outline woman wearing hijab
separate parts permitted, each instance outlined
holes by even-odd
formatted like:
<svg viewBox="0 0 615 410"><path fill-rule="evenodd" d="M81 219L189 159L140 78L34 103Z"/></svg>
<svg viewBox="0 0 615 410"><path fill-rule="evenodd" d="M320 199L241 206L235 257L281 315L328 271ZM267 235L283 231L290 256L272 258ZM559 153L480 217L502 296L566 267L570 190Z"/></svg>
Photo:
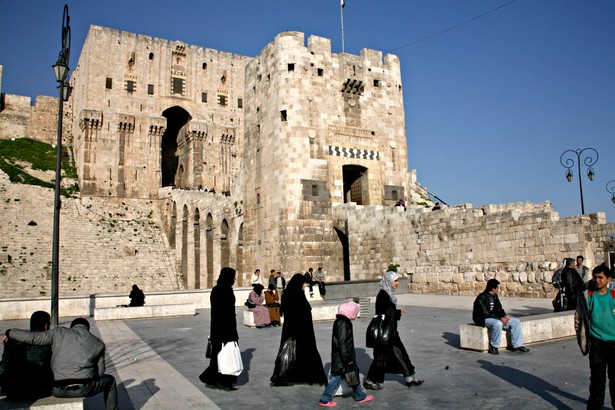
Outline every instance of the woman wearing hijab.
<svg viewBox="0 0 615 410"><path fill-rule="evenodd" d="M280 347L276 364L281 361L281 356L284 352L283 346L290 339L294 340L296 344L294 360L287 365L288 370L281 374L281 370L277 365L270 380L274 386L285 386L297 383L318 384L323 385L327 383L327 378L322 365L322 360L317 348L311 312L311 307L304 295L305 277L299 273L293 276L287 285L282 297L281 313L284 317Z"/></svg>
<svg viewBox="0 0 615 410"><path fill-rule="evenodd" d="M279 326L281 321L280 318L280 311L279 296L275 284L269 283L268 290L264 292L265 300L266 305L268 310L271 321L272 326Z"/></svg>
<svg viewBox="0 0 615 410"><path fill-rule="evenodd" d="M235 297L233 291L233 287L236 271L232 268L226 267L221 270L216 286L213 287L210 297L211 309L211 320L210 337L212 345L212 352L209 367L198 377L202 382L210 386L213 386L225 391L238 390L234 386L237 382L237 376L223 375L218 372L217 356L221 349L223 344L234 341L238 341L238 337L235 310Z"/></svg>
<svg viewBox="0 0 615 410"><path fill-rule="evenodd" d="M257 328L262 328L267 327L271 325L271 321L268 309L263 305L264 298L263 291L264 287L260 284L252 284L253 289L250 293L248 299L254 303L255 307L248 309L253 313L254 317L254 321Z"/></svg>
<svg viewBox="0 0 615 410"><path fill-rule="evenodd" d="M374 358L364 383L366 389L381 390L384 381L385 373L402 373L407 387L418 386L424 382L416 379L415 369L401 340L397 331L397 323L405 312L396 308L397 299L394 292L399 284L398 273L391 271L387 271L383 276L380 285L381 289L378 294L376 300L376 315L380 315L384 314L394 321L395 325L395 335L392 342L389 346L376 345L374 349Z"/></svg>

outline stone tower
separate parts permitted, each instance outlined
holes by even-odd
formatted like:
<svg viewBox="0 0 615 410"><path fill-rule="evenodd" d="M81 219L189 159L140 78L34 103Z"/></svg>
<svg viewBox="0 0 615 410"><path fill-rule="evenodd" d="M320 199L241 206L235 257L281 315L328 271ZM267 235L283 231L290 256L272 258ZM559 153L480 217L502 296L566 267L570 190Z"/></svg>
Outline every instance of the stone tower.
<svg viewBox="0 0 615 410"><path fill-rule="evenodd" d="M91 25L76 68L71 78L73 88L73 144L81 191L85 195L140 198L157 198L159 187L172 185L183 188L212 188L219 192L230 191L239 168L243 131L244 67L251 58L186 44L180 41L170 41Z"/></svg>
<svg viewBox="0 0 615 410"><path fill-rule="evenodd" d="M303 272L309 267L322 266L332 277L351 279L348 255L348 240L345 227L335 226L332 220L332 206L351 201L361 205L391 205L407 196L410 176L407 170L407 152L399 58L393 55L386 55L383 61L381 52L363 48L359 56L344 53L332 55L330 40L311 35L305 46L303 32L283 32L247 64L244 113L245 133L242 170L244 211L243 242L243 257L257 266L279 268L286 273Z"/></svg>

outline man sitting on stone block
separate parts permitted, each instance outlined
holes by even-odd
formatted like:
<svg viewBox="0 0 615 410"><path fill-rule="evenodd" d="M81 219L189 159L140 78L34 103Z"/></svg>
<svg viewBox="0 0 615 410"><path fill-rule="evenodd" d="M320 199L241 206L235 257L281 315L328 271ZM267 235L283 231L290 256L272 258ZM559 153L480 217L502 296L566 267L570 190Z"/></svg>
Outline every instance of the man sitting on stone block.
<svg viewBox="0 0 615 410"><path fill-rule="evenodd" d="M474 302L473 309L473 321L477 326L487 327L489 335L489 346L488 353L498 356L502 329L511 331L512 348L508 348L514 352L526 353L530 351L524 345L521 323L518 319L511 316L507 316L500 302L498 294L500 287L500 282L495 279L489 279L485 291L478 295Z"/></svg>
<svg viewBox="0 0 615 410"><path fill-rule="evenodd" d="M46 332L33 332L16 329L10 329L6 331L6 337L21 342L36 345L51 345L52 349L51 367L54 375L54 381L52 393L55 397L65 398L82 397L91 397L103 391L105 403L107 410L118 410L117 388L115 378L110 375L105 374L105 344L90 332L89 322L84 318L76 318L71 324L70 328L58 327Z"/></svg>
<svg viewBox="0 0 615 410"><path fill-rule="evenodd" d="M28 401L50 396L53 382L53 374L50 366L52 354L50 346L36 346L7 339L0 363L0 386L3 392L10 400L19 401ZM50 329L50 314L44 311L37 311L32 314L30 320L30 331L35 332L44 332Z"/></svg>

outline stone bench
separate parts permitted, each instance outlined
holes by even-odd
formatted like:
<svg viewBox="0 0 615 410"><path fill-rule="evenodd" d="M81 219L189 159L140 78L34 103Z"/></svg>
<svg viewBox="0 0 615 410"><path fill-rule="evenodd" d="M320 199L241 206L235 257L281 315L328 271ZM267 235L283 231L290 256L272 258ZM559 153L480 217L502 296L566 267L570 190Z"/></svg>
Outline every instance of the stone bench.
<svg viewBox="0 0 615 410"><path fill-rule="evenodd" d="M565 312L551 313L519 317L524 338L524 344L528 344L575 336L574 319L574 311L567 311ZM489 346L488 332L486 327L477 326L473 324L462 324L460 327L460 348L479 351L487 351ZM502 349L508 345L508 332L503 331L500 346Z"/></svg>
<svg viewBox="0 0 615 410"><path fill-rule="evenodd" d="M335 320L337 313L339 304L329 303L331 304L316 304L312 305L312 318L314 322L321 321L331 321ZM243 322L245 326L251 327L255 327L254 318L253 312L246 309L243 312ZM281 324L284 320L283 316L281 318ZM361 317L361 313L360 311L358 317ZM344 302L341 300L340 304Z"/></svg>
<svg viewBox="0 0 615 410"><path fill-rule="evenodd" d="M172 304L168 305L157 305L134 307L126 307L122 306L118 307L98 308L94 308L94 320L123 320L128 319L153 318L179 316L194 316L196 313L196 308L195 304Z"/></svg>
<svg viewBox="0 0 615 410"><path fill-rule="evenodd" d="M51 396L45 398L39 399L33 402L29 401L21 402L8 400L6 397L0 397L0 409L3 410L31 409L40 410L83 410L84 406L83 403L85 398L58 398Z"/></svg>

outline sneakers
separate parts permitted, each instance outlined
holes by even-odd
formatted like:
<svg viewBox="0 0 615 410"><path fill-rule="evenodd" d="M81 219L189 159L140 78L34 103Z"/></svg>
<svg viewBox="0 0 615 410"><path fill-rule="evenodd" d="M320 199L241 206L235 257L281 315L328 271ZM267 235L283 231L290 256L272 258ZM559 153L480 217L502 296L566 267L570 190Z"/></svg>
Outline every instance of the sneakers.
<svg viewBox="0 0 615 410"><path fill-rule="evenodd" d="M499 355L499 353L498 348L495 347L490 344L489 343L488 353L494 355Z"/></svg>
<svg viewBox="0 0 615 410"><path fill-rule="evenodd" d="M369 395L367 396L363 399L357 402L360 403L365 403L373 400L375 396Z"/></svg>
<svg viewBox="0 0 615 410"><path fill-rule="evenodd" d="M381 390L384 388L377 382L373 382L368 379L365 379L364 383L364 387L367 389L374 390Z"/></svg>
<svg viewBox="0 0 615 410"><path fill-rule="evenodd" d="M528 349L523 346L520 347L511 349L513 352L526 353L530 351L530 349Z"/></svg>
<svg viewBox="0 0 615 410"><path fill-rule="evenodd" d="M334 407L338 404L336 402L332 401L327 402L321 401L319 401L319 406L324 407ZM370 397L369 395L368 397ZM373 400L373 397L372 398Z"/></svg>

